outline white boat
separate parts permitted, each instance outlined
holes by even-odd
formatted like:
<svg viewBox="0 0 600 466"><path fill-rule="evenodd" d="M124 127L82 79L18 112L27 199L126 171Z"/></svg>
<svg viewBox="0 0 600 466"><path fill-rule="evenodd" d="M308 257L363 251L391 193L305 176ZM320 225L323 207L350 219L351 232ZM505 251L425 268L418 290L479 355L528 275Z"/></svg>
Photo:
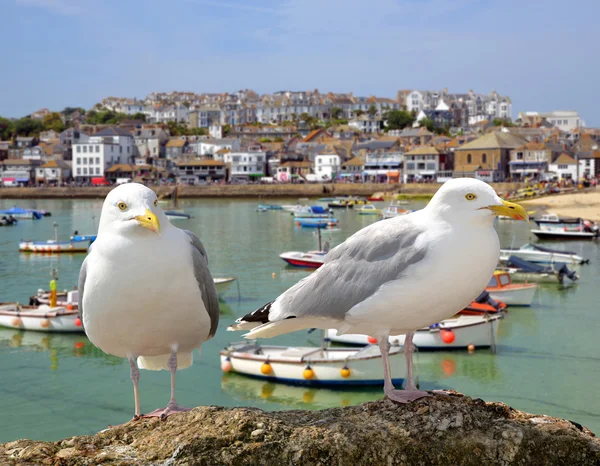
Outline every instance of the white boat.
<svg viewBox="0 0 600 466"><path fill-rule="evenodd" d="M531 306L537 290L537 283L512 283L509 272L497 271L493 275L486 289L492 299L504 302L507 306Z"/></svg>
<svg viewBox="0 0 600 466"><path fill-rule="evenodd" d="M310 206L301 206L294 210L293 213L294 217L299 218L325 218L330 217L331 213L330 211L326 209L321 206Z"/></svg>
<svg viewBox="0 0 600 466"><path fill-rule="evenodd" d="M310 251L308 252L292 251L282 253L279 257L283 260L290 265L298 267L313 268L317 268L321 266L324 262L326 253L322 251Z"/></svg>
<svg viewBox="0 0 600 466"><path fill-rule="evenodd" d="M562 227L548 224L543 224L537 229L532 229L531 232L539 238L549 240L593 240L599 236L599 230L596 228L590 228L589 230L584 226L571 225Z"/></svg>
<svg viewBox="0 0 600 466"><path fill-rule="evenodd" d="M377 215L381 214L381 210L370 204L367 204L356 208L355 211L359 213L359 215Z"/></svg>
<svg viewBox="0 0 600 466"><path fill-rule="evenodd" d="M560 217L554 213L543 214L540 218L533 219L537 225L547 224L551 224L555 225L562 224L579 224L582 220L579 218L564 217Z"/></svg>
<svg viewBox="0 0 600 466"><path fill-rule="evenodd" d="M532 244L526 244L517 249L500 249L500 259L503 263L507 262L510 256L515 256L526 261L538 264L560 264L575 265L584 263L588 261L573 252L551 249Z"/></svg>
<svg viewBox="0 0 600 466"><path fill-rule="evenodd" d="M177 220L186 220L191 218L191 215L184 212L180 210L166 210L164 212L167 217L170 221Z"/></svg>
<svg viewBox="0 0 600 466"><path fill-rule="evenodd" d="M385 209L381 213L381 218L386 219L395 217L408 214L412 211L398 207L403 202L395 200Z"/></svg>
<svg viewBox="0 0 600 466"><path fill-rule="evenodd" d="M350 348L290 347L261 345L244 343L233 344L220 352L221 367L224 372L234 372L271 381L293 384L323 386L348 386L383 385L383 366L378 345L371 345L361 349ZM395 357L392 362L394 368L393 373L403 375L392 380L397 386L402 384L406 370L404 357ZM390 357L403 355L402 348L397 347L390 349Z"/></svg>
<svg viewBox="0 0 600 466"><path fill-rule="evenodd" d="M67 307L70 309L78 309L78 290L71 290L69 291L65 290L63 291L57 291L57 300L56 305L62 307ZM50 291L46 291L42 289L38 289L37 294L30 297L30 305L34 306L39 305L48 305L50 302Z"/></svg>
<svg viewBox="0 0 600 466"><path fill-rule="evenodd" d="M47 253L53 254L62 253L87 253L90 243L91 242L70 241L56 241L52 240L44 241L26 241L28 240L19 242L19 251L22 252Z"/></svg>
<svg viewBox="0 0 600 466"><path fill-rule="evenodd" d="M18 303L0 303L0 326L15 329L28 330L46 332L83 332L82 324L77 310L64 307L51 307L47 305L33 306L23 306Z"/></svg>
<svg viewBox="0 0 600 466"><path fill-rule="evenodd" d="M414 345L420 350L442 350L467 348L471 345L477 347L494 347L496 340L499 324L499 320L503 318L504 314L484 315L465 315L461 314L429 327L418 329L415 333L413 340ZM337 335L336 329L327 329L326 338L333 342L357 345L375 344L377 340L369 335L351 334ZM404 343L405 335L389 336L390 345L401 347Z"/></svg>
<svg viewBox="0 0 600 466"><path fill-rule="evenodd" d="M566 264L536 264L514 256L510 256L507 262L508 268L504 270L509 273L512 281L554 283L563 284L565 277L573 281L580 279L575 271L570 270Z"/></svg>
<svg viewBox="0 0 600 466"><path fill-rule="evenodd" d="M213 277L213 280L216 286L217 291L219 295L221 295L225 293L231 286L236 280L236 278L234 277L225 277L219 278Z"/></svg>

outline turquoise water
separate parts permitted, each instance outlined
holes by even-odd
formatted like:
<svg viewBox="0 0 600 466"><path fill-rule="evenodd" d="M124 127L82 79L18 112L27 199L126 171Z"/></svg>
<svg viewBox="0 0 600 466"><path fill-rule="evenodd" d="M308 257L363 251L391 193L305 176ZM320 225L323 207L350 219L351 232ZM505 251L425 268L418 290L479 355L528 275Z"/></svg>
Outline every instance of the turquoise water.
<svg viewBox="0 0 600 466"><path fill-rule="evenodd" d="M580 268L581 281L575 286L542 285L532 308L512 308L500 325L497 355L489 351L420 353L416 360L420 385L426 389L442 387L454 389L475 397L504 402L518 409L562 417L579 422L600 434L600 358L597 345L600 320L597 305L600 264L600 248L594 243L555 244L591 259L591 264ZM360 403L382 397L381 389L361 391L331 391L272 384L221 372L218 353L231 340L240 340L239 335L224 331L230 322L270 300L308 274L304 271L287 268L277 255L283 251L316 249L317 241L314 230L296 228L289 214L278 212L256 213L257 200L188 200L180 206L195 217L177 224L194 231L206 246L214 276L237 275L240 293L234 283L224 298L220 327L214 339L206 343L191 368L177 374L178 401L185 405L253 406L269 410L299 408L314 409ZM48 334L0 329L0 442L23 438L51 440L79 434L89 434L130 419L134 410L128 364L93 347L83 335ZM74 200L18 201L19 206L50 210L54 216L37 221L21 221L16 227L0 228L0 301L26 301L39 288L46 288L53 268L58 270L60 290L75 286L83 255L50 257L17 253L18 239L46 239L54 236L53 222L57 222L60 238L66 238L76 229L85 234L95 231L102 201ZM140 383L142 410L148 412L167 403L170 385L168 372L142 372ZM340 230L323 234L334 246L377 218L344 211L335 213L340 219ZM526 224L505 222L498 226L503 246L517 246L530 240ZM299 332L273 339L273 343L294 345L319 344L318 335ZM0 209L11 207L16 202L0 199Z"/></svg>

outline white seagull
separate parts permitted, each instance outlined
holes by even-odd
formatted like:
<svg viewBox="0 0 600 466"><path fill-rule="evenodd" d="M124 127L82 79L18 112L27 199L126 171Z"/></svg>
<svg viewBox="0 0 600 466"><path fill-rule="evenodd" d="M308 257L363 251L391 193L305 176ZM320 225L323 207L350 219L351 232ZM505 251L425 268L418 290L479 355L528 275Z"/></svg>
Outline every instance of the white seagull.
<svg viewBox="0 0 600 466"><path fill-rule="evenodd" d="M414 331L450 317L463 308L485 288L497 265L499 254L499 240L493 224L496 215L505 215L517 220L527 220L527 213L521 206L502 200L488 184L474 179L463 178L447 181L437 192L425 208L407 215L377 222L357 232L327 254L324 263L318 270L283 293L274 301L239 319L228 330L252 329L244 336L249 339L266 338L306 328L336 328L339 334L348 333L368 334L378 339L384 366L384 392L391 400L407 402L426 396L426 392L417 390L413 379L412 342ZM404 349L407 365L406 390L395 390L391 378L388 356L390 335L406 334Z"/></svg>
<svg viewBox="0 0 600 466"><path fill-rule="evenodd" d="M200 241L193 233L174 227L159 207L155 193L141 184L129 183L113 189L105 199L100 219L98 235L81 268L79 279L79 307L85 331L92 343L107 353L129 360L134 390L135 420L141 416L138 388L139 368L153 370L169 370L171 374L171 397L167 406L143 416L159 416L164 419L168 414L189 410L178 405L175 399L175 374L177 369L184 369L192 365L192 351L215 334L219 319L219 306L216 288L208 267L206 251Z"/></svg>

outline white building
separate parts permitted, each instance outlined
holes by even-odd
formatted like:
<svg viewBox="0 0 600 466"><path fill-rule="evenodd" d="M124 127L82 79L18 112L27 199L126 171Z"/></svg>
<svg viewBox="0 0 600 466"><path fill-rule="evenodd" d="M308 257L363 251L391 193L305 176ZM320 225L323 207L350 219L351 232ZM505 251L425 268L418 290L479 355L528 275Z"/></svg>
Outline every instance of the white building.
<svg viewBox="0 0 600 466"><path fill-rule="evenodd" d="M221 139L211 139L199 140L189 145L193 146L193 147L196 154L202 156L208 156L216 154L220 150L227 149L233 152L236 152L240 150L240 142L238 139L228 138L223 138Z"/></svg>
<svg viewBox="0 0 600 466"><path fill-rule="evenodd" d="M341 170L341 161L340 157L336 154L323 154L321 155L316 155L315 160L315 174L318 181L330 180L336 177Z"/></svg>
<svg viewBox="0 0 600 466"><path fill-rule="evenodd" d="M541 113L540 112L540 116L553 125L558 128L564 131L570 131L577 128L585 126L584 122L579 115L577 111L551 111L553 112Z"/></svg>
<svg viewBox="0 0 600 466"><path fill-rule="evenodd" d="M367 115L361 115L361 116L349 121L348 126L356 129L364 133L379 133L381 126L381 119L376 118L372 118Z"/></svg>
<svg viewBox="0 0 600 466"><path fill-rule="evenodd" d="M577 162L574 158L567 154L563 153L553 162L549 166L549 171L555 173L559 179L568 179L577 180Z"/></svg>
<svg viewBox="0 0 600 466"><path fill-rule="evenodd" d="M257 179L263 177L265 174L266 162L266 154L257 147L249 147L247 151L239 152L227 152L223 154L223 161L228 165L229 171L229 181L236 178L241 179Z"/></svg>
<svg viewBox="0 0 600 466"><path fill-rule="evenodd" d="M131 163L135 154L134 138L130 132L120 128L114 128L110 127L103 130L95 134L89 138L88 142L76 143L73 144L72 175L77 181L84 181L88 180L92 177L104 177L106 169L116 164L124 164Z"/></svg>

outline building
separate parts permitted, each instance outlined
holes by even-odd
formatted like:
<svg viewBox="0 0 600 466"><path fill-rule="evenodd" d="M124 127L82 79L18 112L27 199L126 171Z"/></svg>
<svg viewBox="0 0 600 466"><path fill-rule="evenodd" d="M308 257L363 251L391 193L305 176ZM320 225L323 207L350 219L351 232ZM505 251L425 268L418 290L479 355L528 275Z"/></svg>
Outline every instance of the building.
<svg viewBox="0 0 600 466"><path fill-rule="evenodd" d="M549 171L556 174L557 178L561 180L577 180L578 171L577 166L578 162L570 155L566 153L563 153L550 164L549 165Z"/></svg>
<svg viewBox="0 0 600 466"><path fill-rule="evenodd" d="M156 127L143 127L134 130L133 133L136 156L156 158L163 157L165 156L165 144L169 139L168 135L162 128Z"/></svg>
<svg viewBox="0 0 600 466"><path fill-rule="evenodd" d="M192 159L178 162L175 167L175 173L179 182L192 185L205 184L212 181L220 181L226 179L226 166L225 162L208 159Z"/></svg>
<svg viewBox="0 0 600 466"><path fill-rule="evenodd" d="M375 141L379 143L392 143L392 146L385 150L379 149L368 152L365 157L364 169L362 173L363 181L368 181L386 183L400 183L400 176L403 166L404 156L402 152L394 148L394 141Z"/></svg>
<svg viewBox="0 0 600 466"><path fill-rule="evenodd" d="M35 168L42 164L41 162L36 160L12 159L7 159L2 162L2 181L4 185L26 185L33 181L34 177Z"/></svg>
<svg viewBox="0 0 600 466"><path fill-rule="evenodd" d="M135 155L135 148L133 135L129 132L120 128L108 127L92 135L87 142L74 143L72 146L73 157L72 164L72 170L75 180L81 182L89 181L93 177L104 177L107 169L115 165L133 162Z"/></svg>
<svg viewBox="0 0 600 466"><path fill-rule="evenodd" d="M225 138L221 139L209 139L199 140L194 143L194 151L197 155L202 156L212 156L218 151L222 149L227 149L233 152L238 152L240 149L240 140L231 138Z"/></svg>
<svg viewBox="0 0 600 466"><path fill-rule="evenodd" d="M56 139L59 139L60 133L59 133L54 130L47 130L49 131L44 131L40 132L39 139L41 141L47 142L48 141Z"/></svg>
<svg viewBox="0 0 600 466"><path fill-rule="evenodd" d="M353 181L362 181L362 175L364 168L364 163L361 157L355 157L343 163L341 167L341 172L340 174L341 178L346 179Z"/></svg>
<svg viewBox="0 0 600 466"><path fill-rule="evenodd" d="M461 146L455 148L454 153L454 177L473 177L488 182L496 182L503 181L510 176L509 167L510 154L512 150L525 144L525 140L511 133L498 131L499 132L491 132Z"/></svg>
<svg viewBox="0 0 600 466"><path fill-rule="evenodd" d="M552 150L543 143L530 142L511 150L510 154L509 169L510 178L514 180L521 180L527 178L539 180L543 178L543 174L547 171L550 164L553 158Z"/></svg>
<svg viewBox="0 0 600 466"><path fill-rule="evenodd" d="M266 163L266 154L258 147L249 147L247 151L236 152L232 152L228 149L221 149L219 152L223 151L223 154L216 154L222 156L223 160L226 164L228 169L228 181L239 179L256 179L261 178L265 175ZM218 157L215 154L215 159Z"/></svg>
<svg viewBox="0 0 600 466"><path fill-rule="evenodd" d="M405 183L408 183L421 180L436 180L438 171L440 170L440 153L434 146L420 146L404 154L404 171L403 178Z"/></svg>
<svg viewBox="0 0 600 466"><path fill-rule="evenodd" d="M294 182L310 174L312 166L310 161L288 161L280 164L277 169L276 179L281 182Z"/></svg>
<svg viewBox="0 0 600 466"><path fill-rule="evenodd" d="M72 175L71 166L68 162L59 159L57 160L51 160L40 166L35 169L35 176L36 182L55 185L59 185L70 180Z"/></svg>
<svg viewBox="0 0 600 466"><path fill-rule="evenodd" d="M174 137L169 139L165 147L166 158L170 160L176 160L180 159L188 146L188 142L185 138L181 137Z"/></svg>
<svg viewBox="0 0 600 466"><path fill-rule="evenodd" d="M317 181L327 181L336 178L341 169L341 159L332 148L327 148L326 154L316 155L315 160L314 171Z"/></svg>
<svg viewBox="0 0 600 466"><path fill-rule="evenodd" d="M371 117L366 114L364 114L348 122L348 126L363 133L369 133L367 134L377 133L381 130L382 124L382 120L379 118Z"/></svg>
<svg viewBox="0 0 600 466"><path fill-rule="evenodd" d="M551 111L553 112L541 113L540 114L541 117L554 126L564 131L571 131L577 128L585 126L583 121L577 111Z"/></svg>

